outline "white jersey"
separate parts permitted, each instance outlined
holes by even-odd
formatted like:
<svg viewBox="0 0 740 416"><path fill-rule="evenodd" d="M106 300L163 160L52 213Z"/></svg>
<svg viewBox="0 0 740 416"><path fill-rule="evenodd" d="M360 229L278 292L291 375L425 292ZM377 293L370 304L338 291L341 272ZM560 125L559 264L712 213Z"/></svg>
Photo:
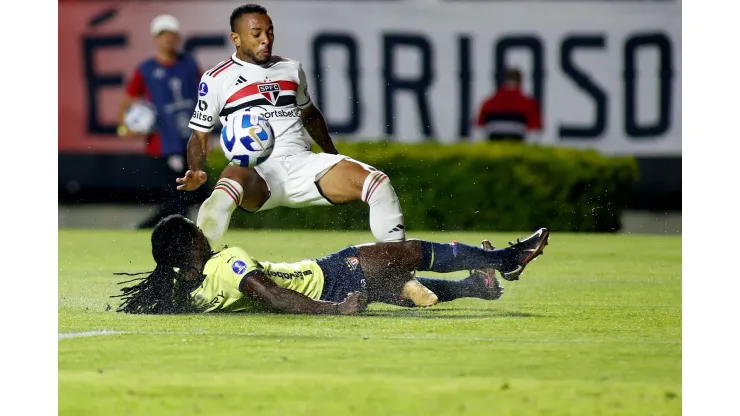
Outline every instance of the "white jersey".
<svg viewBox="0 0 740 416"><path fill-rule="evenodd" d="M261 66L242 61L234 55L203 74L199 87L199 99L188 126L192 129L203 132L211 132L218 117L224 126L229 117L243 111L258 112L270 122L276 137L274 150L271 156L284 156L311 149L311 138L303 127L300 117L300 110L308 107L312 104L307 89L306 76L299 61L273 56L268 63Z"/></svg>

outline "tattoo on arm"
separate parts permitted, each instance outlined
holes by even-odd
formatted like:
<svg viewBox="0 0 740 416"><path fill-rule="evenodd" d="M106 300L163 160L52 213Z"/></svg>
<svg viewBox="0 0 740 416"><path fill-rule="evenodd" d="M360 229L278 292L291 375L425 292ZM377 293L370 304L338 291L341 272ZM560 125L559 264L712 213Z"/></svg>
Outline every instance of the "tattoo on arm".
<svg viewBox="0 0 740 416"><path fill-rule="evenodd" d="M207 152L209 133L194 130L187 144L187 152L188 166L189 170L196 171L202 170L205 168Z"/></svg>

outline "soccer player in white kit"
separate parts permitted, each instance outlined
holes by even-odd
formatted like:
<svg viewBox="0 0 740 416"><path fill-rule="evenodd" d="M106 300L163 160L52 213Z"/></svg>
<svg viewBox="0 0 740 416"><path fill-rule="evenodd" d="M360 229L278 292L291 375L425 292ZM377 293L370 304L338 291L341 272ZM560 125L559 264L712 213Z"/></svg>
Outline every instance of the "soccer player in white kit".
<svg viewBox="0 0 740 416"><path fill-rule="evenodd" d="M280 206L296 208L345 203L360 200L370 205L370 229L378 241L405 241L404 219L397 196L386 175L370 166L339 154L332 141L322 114L313 104L308 93L306 77L300 62L271 54L274 41L273 24L264 7L248 3L234 10L230 18L231 30L230 38L237 49L233 55L204 74L199 87L199 99L189 125L193 132L188 143L188 172L177 180L179 190L193 191L206 182L205 167L209 134L219 116L223 124L231 116L241 111L260 112L271 124L276 136L274 151L268 160L253 169L230 165L225 168L211 195L202 205L198 213L197 224L212 242L218 241L227 229L233 210L239 207L251 212L265 211ZM324 153L312 153L311 138L321 147Z"/></svg>

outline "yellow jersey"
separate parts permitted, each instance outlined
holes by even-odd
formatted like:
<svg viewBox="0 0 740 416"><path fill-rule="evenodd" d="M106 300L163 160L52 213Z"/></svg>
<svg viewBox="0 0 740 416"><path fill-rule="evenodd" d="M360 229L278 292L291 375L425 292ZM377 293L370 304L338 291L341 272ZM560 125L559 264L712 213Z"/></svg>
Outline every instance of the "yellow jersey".
<svg viewBox="0 0 740 416"><path fill-rule="evenodd" d="M189 293L197 307L205 312L214 312L221 311L228 312L253 311L257 309L258 304L252 299L244 295L240 290L244 281L257 272L261 272L280 287L295 291L315 300L320 299L324 286L324 273L315 260L304 260L292 263L275 263L258 261L253 258L245 251L238 247L229 247L214 255L206 264L203 272L204 278L200 285Z"/></svg>

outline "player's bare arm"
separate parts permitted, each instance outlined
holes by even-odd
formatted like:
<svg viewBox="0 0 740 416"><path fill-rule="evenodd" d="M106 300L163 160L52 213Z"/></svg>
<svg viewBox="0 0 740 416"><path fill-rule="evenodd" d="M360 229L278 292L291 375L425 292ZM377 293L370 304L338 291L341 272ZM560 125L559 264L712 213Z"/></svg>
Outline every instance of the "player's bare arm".
<svg viewBox="0 0 740 416"><path fill-rule="evenodd" d="M339 303L315 300L295 291L281 288L263 274L258 272L245 279L241 291L246 295L258 301L264 308L266 312L278 312L296 314L329 315L347 315L359 313L366 309L368 301L367 296L359 292L350 293L343 302Z"/></svg>
<svg viewBox="0 0 740 416"><path fill-rule="evenodd" d="M305 128L314 141L318 144L325 153L338 154L338 152L329 134L327 125L323 115L318 108L312 104L301 110L301 120Z"/></svg>
<svg viewBox="0 0 740 416"><path fill-rule="evenodd" d="M208 151L208 145L209 133L194 130L189 140L187 151L189 169L195 171L200 171L204 170L206 162L206 158Z"/></svg>
<svg viewBox="0 0 740 416"><path fill-rule="evenodd" d="M176 189L186 191L192 191L197 189L207 181L207 175L205 172L206 158L208 151L208 143L209 133L194 130L188 142L187 148L188 170L183 177L176 180L179 185Z"/></svg>

